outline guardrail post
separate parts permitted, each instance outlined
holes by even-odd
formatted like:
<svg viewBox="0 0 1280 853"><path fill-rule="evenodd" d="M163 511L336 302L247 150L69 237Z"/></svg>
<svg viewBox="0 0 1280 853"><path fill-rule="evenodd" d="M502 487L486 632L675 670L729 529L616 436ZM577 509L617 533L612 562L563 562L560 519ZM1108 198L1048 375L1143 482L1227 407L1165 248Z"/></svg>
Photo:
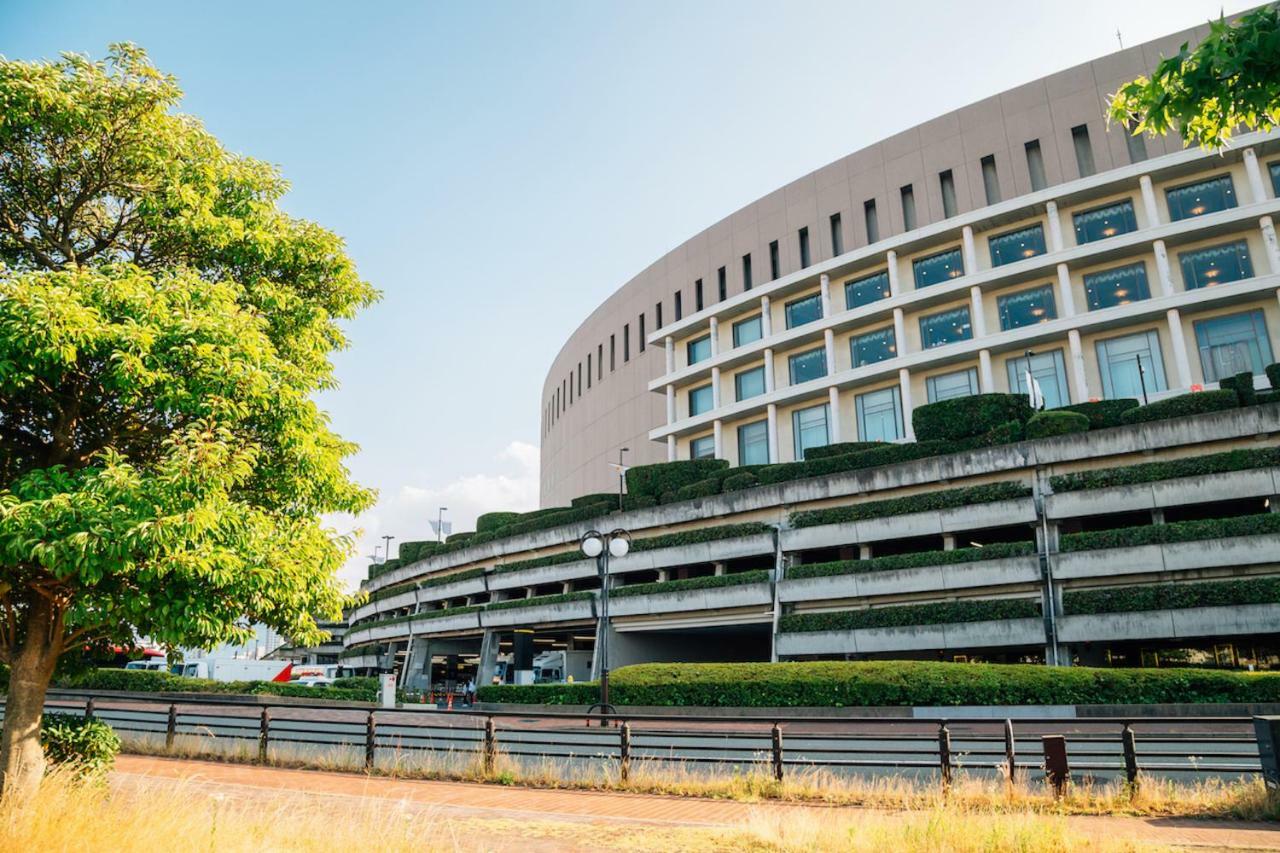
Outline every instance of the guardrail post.
<svg viewBox="0 0 1280 853"><path fill-rule="evenodd" d="M945 722L939 724L938 739L938 745L942 786L944 794L949 791L952 780L952 758L950 732Z"/></svg>
<svg viewBox="0 0 1280 853"><path fill-rule="evenodd" d="M258 759L260 763L267 763L268 754L270 718L269 709L264 707L261 712L260 721L260 728L258 750Z"/></svg>
<svg viewBox="0 0 1280 853"><path fill-rule="evenodd" d="M1055 798L1060 799L1065 792L1065 788L1069 778L1069 766L1067 752L1066 738L1062 735L1042 735L1042 742L1045 769L1049 780L1054 790Z"/></svg>
<svg viewBox="0 0 1280 853"><path fill-rule="evenodd" d="M783 753L783 745L782 732L779 724L775 723L772 728L771 735L771 754L773 775L776 781L781 782L784 776Z"/></svg>
<svg viewBox="0 0 1280 853"><path fill-rule="evenodd" d="M489 775L494 772L496 761L496 725L492 717L487 717L485 723L483 753L483 767L485 775Z"/></svg>
<svg viewBox="0 0 1280 853"><path fill-rule="evenodd" d="M374 711L369 711L366 720L365 745L365 768L366 772L370 772L374 769L376 753L376 721Z"/></svg>
<svg viewBox="0 0 1280 853"><path fill-rule="evenodd" d="M629 722L624 721L620 728L620 781L625 784L629 780L631 757L631 730Z"/></svg>
<svg viewBox="0 0 1280 853"><path fill-rule="evenodd" d="M1130 723L1126 722L1123 727L1121 735L1127 783L1131 787L1137 788L1139 771L1137 760L1136 741L1135 734L1131 727Z"/></svg>
<svg viewBox="0 0 1280 853"><path fill-rule="evenodd" d="M86 719L93 719L95 715L95 704L94 699L91 697L86 700L84 715Z"/></svg>
<svg viewBox="0 0 1280 853"><path fill-rule="evenodd" d="M176 704L169 705L166 729L165 750L170 753L173 750L176 736L177 718L177 711Z"/></svg>
<svg viewBox="0 0 1280 853"><path fill-rule="evenodd" d="M1012 723L1010 719L1006 719L1004 723L1004 738L1007 779L1009 785L1015 784L1016 780L1016 748Z"/></svg>

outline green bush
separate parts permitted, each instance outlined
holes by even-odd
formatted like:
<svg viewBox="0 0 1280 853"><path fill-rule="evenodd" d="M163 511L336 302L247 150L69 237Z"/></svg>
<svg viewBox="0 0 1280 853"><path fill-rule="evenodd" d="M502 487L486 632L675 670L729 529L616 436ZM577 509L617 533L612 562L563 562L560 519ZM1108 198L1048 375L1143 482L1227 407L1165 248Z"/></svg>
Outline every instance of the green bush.
<svg viewBox="0 0 1280 853"><path fill-rule="evenodd" d="M389 559L380 564L376 563L369 566L367 575L368 579L372 580L384 574L400 567L400 561L397 559Z"/></svg>
<svg viewBox="0 0 1280 853"><path fill-rule="evenodd" d="M375 642L346 647L338 654L339 660L371 654L380 655L385 653L385 650L381 644Z"/></svg>
<svg viewBox="0 0 1280 853"><path fill-rule="evenodd" d="M819 447L812 447L805 450L804 455L804 461L810 461L822 458L860 452L879 448L885 446L887 442L879 441L866 441L864 442L847 442L835 443Z"/></svg>
<svg viewBox="0 0 1280 853"><path fill-rule="evenodd" d="M798 565L787 569L784 580L796 580L808 578L900 570L921 567L999 559L1036 554L1034 542L1014 542L1010 543L993 543L987 546L891 555L860 560L848 560Z"/></svg>
<svg viewBox="0 0 1280 853"><path fill-rule="evenodd" d="M740 538L772 532L773 528L768 524L759 522L742 523L695 529L633 540L631 544L631 552L651 551L661 548L683 546L727 539Z"/></svg>
<svg viewBox="0 0 1280 853"><path fill-rule="evenodd" d="M229 682L186 677L162 671L145 671L103 668L87 671L59 679L58 686L83 690L110 690L145 693L163 693L180 692L255 695L271 695L358 701L374 701L376 697L376 679L341 679L345 682L356 682L339 686L336 680L334 685L326 688L311 688L285 682L243 681Z"/></svg>
<svg viewBox="0 0 1280 853"><path fill-rule="evenodd" d="M890 444L864 451L819 458L804 462L785 463L767 466L757 473L759 483L765 485L812 477L821 476L917 460L954 452L961 449L954 442L924 441L914 443Z"/></svg>
<svg viewBox="0 0 1280 853"><path fill-rule="evenodd" d="M1262 405L1271 403L1280 402L1280 390L1270 390L1257 392L1257 404Z"/></svg>
<svg viewBox="0 0 1280 853"><path fill-rule="evenodd" d="M742 490L754 487L759 484L759 479L757 474L750 472L733 473L726 477L722 484L722 488L723 492L729 492Z"/></svg>
<svg viewBox="0 0 1280 853"><path fill-rule="evenodd" d="M987 393L941 401L916 408L912 416L912 423L917 439L921 441L937 440L952 441L980 436L1010 421L1025 422L1032 416L1033 412L1025 395L994 393Z"/></svg>
<svg viewBox="0 0 1280 853"><path fill-rule="evenodd" d="M111 770L121 747L121 740L108 724L98 719L63 713L44 713L41 723L40 739L46 759L53 765L65 765L80 777L100 777Z"/></svg>
<svg viewBox="0 0 1280 853"><path fill-rule="evenodd" d="M495 511L479 515L476 520L476 533L487 533L497 531L521 518L521 513L508 511Z"/></svg>
<svg viewBox="0 0 1280 853"><path fill-rule="evenodd" d="M765 583L770 579L770 570L755 570L716 576L707 576L687 579L635 584L610 589L610 598L657 594Z"/></svg>
<svg viewBox="0 0 1280 853"><path fill-rule="evenodd" d="M676 500L681 501L712 496L720 493L722 478L714 477L688 484L676 490Z"/></svg>
<svg viewBox="0 0 1280 853"><path fill-rule="evenodd" d="M490 603L482 608L486 611L495 611L543 605L548 605L589 600L595 598L595 592L591 591L574 592L539 596Z"/></svg>
<svg viewBox="0 0 1280 853"><path fill-rule="evenodd" d="M1265 369L1265 373L1268 378L1270 386L1273 390L1280 391L1280 363L1271 363Z"/></svg>
<svg viewBox="0 0 1280 853"><path fill-rule="evenodd" d="M661 502L664 495L673 494L681 487L706 479L727 468L729 464L727 460L706 458L635 466L626 471L626 485L628 493L634 495L644 495L656 498Z"/></svg>
<svg viewBox="0 0 1280 853"><path fill-rule="evenodd" d="M1052 476L1049 481L1054 492L1063 492L1139 484L1183 477L1198 477L1216 473L1280 466L1280 448L1273 447L1254 450L1236 450L1204 456L1195 456L1166 461L1146 463L1121 467L1092 470Z"/></svg>
<svg viewBox="0 0 1280 853"><path fill-rule="evenodd" d="M1025 434L1027 439L1037 439L1084 432L1088 430L1090 425L1088 417L1082 414L1055 410L1038 412L1026 423Z"/></svg>
<svg viewBox="0 0 1280 853"><path fill-rule="evenodd" d="M484 575L486 571L483 567L479 567L463 571L446 574L435 575L420 581L399 584L381 589L374 592L369 596L369 603L380 601L410 591L417 587L425 589L476 578Z"/></svg>
<svg viewBox="0 0 1280 853"><path fill-rule="evenodd" d="M623 499L623 505L624 511L630 511L651 508L658 505L658 501L657 497L648 495L636 495L626 494Z"/></svg>
<svg viewBox="0 0 1280 853"><path fill-rule="evenodd" d="M477 701L501 703L562 705L591 705L599 702L599 685L594 682L579 682L570 684L498 685L477 686Z"/></svg>
<svg viewBox="0 0 1280 853"><path fill-rule="evenodd" d="M1170 583L1068 592L1063 593L1063 612L1068 615L1118 613L1220 606L1234 606L1280 602L1280 577L1259 577L1223 581Z"/></svg>
<svg viewBox="0 0 1280 853"><path fill-rule="evenodd" d="M1109 400L1100 400L1063 406L1052 411L1067 412L1072 412L1086 416L1089 421L1089 428L1093 430L1119 426L1125 423L1122 419L1123 413L1140 405L1138 400L1130 398Z"/></svg>
<svg viewBox="0 0 1280 853"><path fill-rule="evenodd" d="M976 446L983 447L1003 445L1023 440L1025 436L1026 426L1022 421L1012 420L999 425L989 430L976 440Z"/></svg>
<svg viewBox="0 0 1280 853"><path fill-rule="evenodd" d="M1238 407L1238 398L1234 391L1227 389L1183 394L1127 410L1121 416L1122 422L1126 424L1140 423L1190 415L1225 410Z"/></svg>
<svg viewBox="0 0 1280 853"><path fill-rule="evenodd" d="M1249 406L1257 404L1257 397L1254 385L1254 378L1252 372L1246 371L1230 377L1224 377L1219 382L1220 388L1233 391L1236 395L1239 406Z"/></svg>
<svg viewBox="0 0 1280 853"><path fill-rule="evenodd" d="M1074 533L1060 537L1059 550L1068 552L1203 540L1241 536L1264 535L1280 533L1280 514L1264 513L1232 518L1197 520L1119 528L1110 530Z"/></svg>
<svg viewBox="0 0 1280 853"><path fill-rule="evenodd" d="M495 570L498 573L505 573L581 561L588 559L576 548L571 551L527 560L515 561L497 566Z"/></svg>
<svg viewBox="0 0 1280 853"><path fill-rule="evenodd" d="M1021 498L1031 495L1031 488L1017 482L999 482L977 486L940 491L824 509L793 512L790 516L791 525L798 528L840 523L983 503Z"/></svg>
<svg viewBox="0 0 1280 853"><path fill-rule="evenodd" d="M478 531L472 531L470 532L460 532L450 534L446 539L446 545L455 546L469 542L476 536Z"/></svg>
<svg viewBox="0 0 1280 853"><path fill-rule="evenodd" d="M413 541L399 543L398 552L398 557L401 565L407 565L418 560L423 559L433 548L424 549L423 546L434 546L438 543L431 542Z"/></svg>
<svg viewBox="0 0 1280 853"><path fill-rule="evenodd" d="M932 603L886 606L845 611L789 614L779 620L779 633L833 631L931 625L1038 617L1040 612L1038 599L978 599Z"/></svg>

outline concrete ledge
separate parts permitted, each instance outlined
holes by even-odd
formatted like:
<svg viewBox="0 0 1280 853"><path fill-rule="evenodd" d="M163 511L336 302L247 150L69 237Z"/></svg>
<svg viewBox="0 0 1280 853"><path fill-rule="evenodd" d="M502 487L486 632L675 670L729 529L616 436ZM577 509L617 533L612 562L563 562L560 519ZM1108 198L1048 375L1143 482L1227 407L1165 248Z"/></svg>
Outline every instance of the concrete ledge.
<svg viewBox="0 0 1280 853"><path fill-rule="evenodd" d="M1036 516L1032 498L1023 498L857 521L786 530L782 532L782 547L786 552L927 535L939 535L949 532L996 527L1020 523L1034 524Z"/></svg>
<svg viewBox="0 0 1280 853"><path fill-rule="evenodd" d="M769 582L745 585L670 592L657 594L616 597L610 597L610 617L691 611L714 610L767 605L772 603L772 596Z"/></svg>
<svg viewBox="0 0 1280 853"><path fill-rule="evenodd" d="M1198 541L1060 553L1054 557L1054 576L1056 580L1150 573L1280 563L1280 533L1253 536L1233 537Z"/></svg>
<svg viewBox="0 0 1280 853"><path fill-rule="evenodd" d="M1229 500L1244 497L1280 495L1280 468L1265 468L1163 480L1149 483L1056 493L1046 496L1045 507L1048 518L1055 519L1153 509L1161 507Z"/></svg>
<svg viewBox="0 0 1280 853"><path fill-rule="evenodd" d="M354 621L379 613L391 611L404 607L412 607L418 602L427 603L445 599L481 593L485 591L484 578L477 577L464 580L425 588L418 592L416 598L413 590L379 601L365 604L353 611L350 618Z"/></svg>
<svg viewBox="0 0 1280 853"><path fill-rule="evenodd" d="M412 620L412 632L410 628L410 620L387 625L356 629L348 634L351 638L350 645L356 645L363 642L376 641L405 637L411 633L419 635L480 628L479 612L473 611L464 614Z"/></svg>
<svg viewBox="0 0 1280 853"><path fill-rule="evenodd" d="M507 572L496 572L489 577L489 590L500 590L536 586L552 583L559 583L579 578L594 577L598 574L594 560L583 559L576 561Z"/></svg>
<svg viewBox="0 0 1280 853"><path fill-rule="evenodd" d="M1038 558L1034 555L1001 559L919 567L905 569L794 579L783 578L778 595L783 602L790 602L853 598L876 595L886 595L1029 583L1037 583L1040 579Z"/></svg>
<svg viewBox="0 0 1280 853"><path fill-rule="evenodd" d="M552 604L536 605L481 612L480 627L487 628L540 624L567 621L587 620L595 618L595 599Z"/></svg>
<svg viewBox="0 0 1280 853"><path fill-rule="evenodd" d="M955 650L984 647L1044 645L1044 623L1040 618L1011 619L941 625L859 629L845 631L780 633L777 638L777 653L782 656L814 655L818 654L873 653L891 651Z"/></svg>
<svg viewBox="0 0 1280 853"><path fill-rule="evenodd" d="M1256 604L1248 605L1100 614L1062 616L1057 620L1058 634L1060 642L1075 643L1129 639L1174 638L1188 638L1280 632L1280 604Z"/></svg>
<svg viewBox="0 0 1280 853"><path fill-rule="evenodd" d="M707 563L757 555L770 555L774 553L773 537L770 532L748 536L630 553L624 557L609 559L610 575L643 570L652 570L669 567Z"/></svg>

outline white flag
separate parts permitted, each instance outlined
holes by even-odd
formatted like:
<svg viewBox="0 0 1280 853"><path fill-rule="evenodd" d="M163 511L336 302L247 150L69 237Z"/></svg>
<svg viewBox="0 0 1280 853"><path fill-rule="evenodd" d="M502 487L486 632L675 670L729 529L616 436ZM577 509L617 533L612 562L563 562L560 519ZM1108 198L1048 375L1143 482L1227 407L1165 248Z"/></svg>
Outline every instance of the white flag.
<svg viewBox="0 0 1280 853"><path fill-rule="evenodd" d="M446 537L450 535L452 530L452 525L451 521L446 521L430 520L431 532L438 538Z"/></svg>
<svg viewBox="0 0 1280 853"><path fill-rule="evenodd" d="M1028 369L1025 373L1024 376L1027 387L1030 405L1034 411L1044 408L1045 400L1043 392L1038 382Z"/></svg>

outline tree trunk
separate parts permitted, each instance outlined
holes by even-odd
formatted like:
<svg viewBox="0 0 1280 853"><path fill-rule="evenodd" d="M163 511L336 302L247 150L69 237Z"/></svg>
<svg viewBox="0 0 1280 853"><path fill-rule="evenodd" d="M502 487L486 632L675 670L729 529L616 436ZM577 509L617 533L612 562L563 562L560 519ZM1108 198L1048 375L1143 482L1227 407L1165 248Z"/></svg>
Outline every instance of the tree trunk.
<svg viewBox="0 0 1280 853"><path fill-rule="evenodd" d="M47 689L62 648L62 621L52 601L40 595L34 595L28 608L23 641L12 653L9 690L4 711L3 729L0 733L0 792L27 796L34 792L44 773L45 761L39 738L40 726Z"/></svg>

